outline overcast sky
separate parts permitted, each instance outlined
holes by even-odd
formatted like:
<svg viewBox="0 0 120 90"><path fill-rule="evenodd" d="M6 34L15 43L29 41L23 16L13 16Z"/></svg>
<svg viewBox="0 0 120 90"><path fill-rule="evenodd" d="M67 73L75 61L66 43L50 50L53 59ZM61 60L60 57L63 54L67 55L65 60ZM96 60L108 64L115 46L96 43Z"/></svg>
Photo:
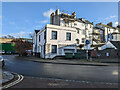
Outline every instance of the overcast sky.
<svg viewBox="0 0 120 90"><path fill-rule="evenodd" d="M66 13L67 11L70 15L72 11L75 11L77 16L77 18L84 18L92 22L98 23L102 22L102 23L106 24L109 22L113 22L114 27L118 22L118 3L116 2L110 2L112 3L105 2L99 3L101 2L84 2L86 3L80 2L74 2L76 3L70 2L61 2L63 3L58 2L52 3L54 2L44 2L46 3L40 2L20 2L3 2L2 7L2 16L0 16L0 20L2 17L2 34L5 35L10 34L16 36L20 35L23 37L28 37L28 34L34 32L34 29L40 29L46 25L48 22L48 24L50 23L50 19L49 15L57 9L55 8L59 8L61 12L62 11L65 10Z"/></svg>

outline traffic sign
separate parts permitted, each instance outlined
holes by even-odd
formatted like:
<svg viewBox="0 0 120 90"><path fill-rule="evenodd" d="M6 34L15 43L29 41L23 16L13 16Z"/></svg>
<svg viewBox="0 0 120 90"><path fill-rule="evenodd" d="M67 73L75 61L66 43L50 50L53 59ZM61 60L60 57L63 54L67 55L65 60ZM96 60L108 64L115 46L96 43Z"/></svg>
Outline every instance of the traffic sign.
<svg viewBox="0 0 120 90"><path fill-rule="evenodd" d="M86 40L86 44L89 44L89 40Z"/></svg>

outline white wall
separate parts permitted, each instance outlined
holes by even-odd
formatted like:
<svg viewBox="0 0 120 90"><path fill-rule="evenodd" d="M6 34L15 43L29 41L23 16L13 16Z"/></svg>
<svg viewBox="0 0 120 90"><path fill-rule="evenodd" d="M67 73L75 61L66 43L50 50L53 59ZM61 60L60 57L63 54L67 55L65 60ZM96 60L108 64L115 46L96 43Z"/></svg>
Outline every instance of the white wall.
<svg viewBox="0 0 120 90"><path fill-rule="evenodd" d="M98 49L103 50L107 48L111 48L118 49L109 41L108 41L105 45L101 46L102 47Z"/></svg>

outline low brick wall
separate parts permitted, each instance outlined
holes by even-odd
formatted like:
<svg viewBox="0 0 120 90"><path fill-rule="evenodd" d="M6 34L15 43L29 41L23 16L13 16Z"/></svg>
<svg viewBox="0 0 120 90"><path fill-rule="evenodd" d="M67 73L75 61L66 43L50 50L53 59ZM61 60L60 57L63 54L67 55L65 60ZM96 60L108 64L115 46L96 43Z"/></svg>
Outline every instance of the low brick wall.
<svg viewBox="0 0 120 90"><path fill-rule="evenodd" d="M95 51L93 50L89 50L89 57L92 57L95 58L93 57L98 58L118 58L118 52L120 51L113 49L107 49L103 50L99 50ZM77 53L81 53L81 55L84 59L86 56L86 50L79 50L78 48ZM108 57L107 55L108 52Z"/></svg>
<svg viewBox="0 0 120 90"><path fill-rule="evenodd" d="M112 49L106 49L104 50L98 50L98 55L101 55L97 57L101 58L117 58L118 56L117 52L118 54L118 50Z"/></svg>

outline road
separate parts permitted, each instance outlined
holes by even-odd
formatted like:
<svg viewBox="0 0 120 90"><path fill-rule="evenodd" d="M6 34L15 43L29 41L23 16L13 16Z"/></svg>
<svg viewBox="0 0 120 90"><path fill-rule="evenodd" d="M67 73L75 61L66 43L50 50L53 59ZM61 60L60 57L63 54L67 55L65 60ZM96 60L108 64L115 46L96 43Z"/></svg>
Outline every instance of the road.
<svg viewBox="0 0 120 90"><path fill-rule="evenodd" d="M15 57L14 55L3 55L3 56L5 60L5 67L2 69L5 70L21 74L25 76L39 77L44 78L54 78L59 79L72 80L85 81L96 82L113 83L118 83L118 65L106 66L94 66L78 65L72 65L58 64L42 63L37 62L33 62L29 60L24 59L19 57Z"/></svg>

